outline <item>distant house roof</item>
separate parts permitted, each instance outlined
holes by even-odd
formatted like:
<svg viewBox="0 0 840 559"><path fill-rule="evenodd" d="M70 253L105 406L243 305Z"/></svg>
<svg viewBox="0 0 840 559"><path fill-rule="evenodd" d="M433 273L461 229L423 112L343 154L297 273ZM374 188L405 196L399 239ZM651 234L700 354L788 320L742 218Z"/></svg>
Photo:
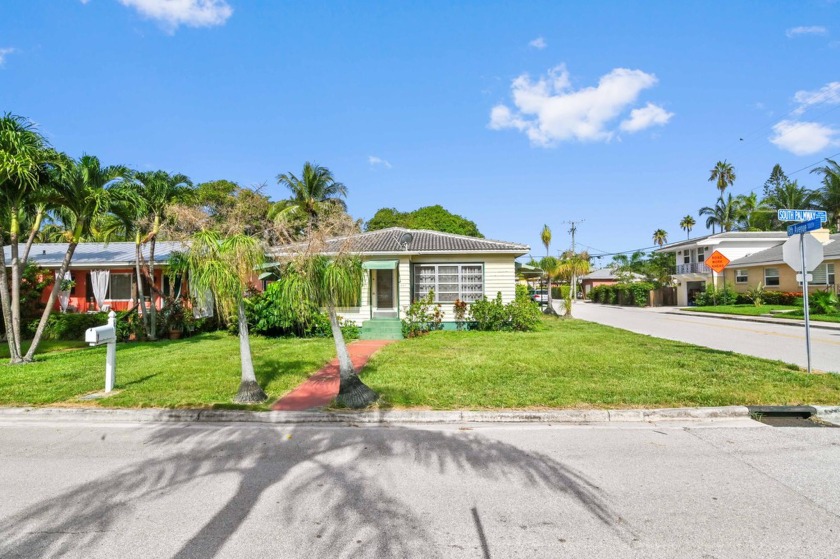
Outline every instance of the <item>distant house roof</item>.
<svg viewBox="0 0 840 559"><path fill-rule="evenodd" d="M674 252L678 249L688 246L704 246L717 245L724 241L776 241L783 242L787 237L787 233L783 231L763 231L761 232L727 232L704 236L669 244L655 250L654 252Z"/></svg>
<svg viewBox="0 0 840 559"><path fill-rule="evenodd" d="M135 265L135 242L113 242L107 243L94 242L90 243L79 243L74 252L70 268L104 268L129 267ZM31 248L29 260L39 266L47 268L60 268L69 243L34 243ZM178 251L186 251L188 247L184 243L173 241L157 241L155 249L155 262L166 263L172 253ZM4 249L6 265L9 265L11 258L11 246L7 245ZM144 258L149 259L149 248L147 244L143 251ZM25 246L21 244L19 250L22 255Z"/></svg>
<svg viewBox="0 0 840 559"><path fill-rule="evenodd" d="M734 260L727 265L728 268L740 267L767 264L777 264L783 262L783 243L776 246L754 253L742 258ZM833 234L829 236L830 242L824 245L824 258L827 260L833 260L840 259L840 234Z"/></svg>
<svg viewBox="0 0 840 559"><path fill-rule="evenodd" d="M495 253L520 255L527 254L530 250L529 245L466 236L427 230L417 230L395 227L343 237L328 240L324 252L329 254L345 250L364 255L405 253L410 254L477 253ZM283 247L277 247L271 251L277 256L286 252ZM411 240L405 243L409 234Z"/></svg>

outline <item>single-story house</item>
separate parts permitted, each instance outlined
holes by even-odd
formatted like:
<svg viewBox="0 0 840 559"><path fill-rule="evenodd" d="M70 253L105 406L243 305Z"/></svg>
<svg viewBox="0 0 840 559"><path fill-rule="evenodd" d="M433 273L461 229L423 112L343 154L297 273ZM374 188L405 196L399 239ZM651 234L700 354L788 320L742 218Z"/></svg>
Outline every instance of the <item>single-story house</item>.
<svg viewBox="0 0 840 559"><path fill-rule="evenodd" d="M739 292L743 292L756 287L760 283L768 290L787 292L802 292L803 285L796 280L796 272L783 261L783 242L775 246L732 261L722 273L727 286ZM824 261L811 272L813 278L809 283L809 292L830 290L838 293L836 271L840 270L840 234L829 235L827 230L823 229L810 233L823 243Z"/></svg>
<svg viewBox="0 0 840 559"><path fill-rule="evenodd" d="M72 280L72 287L64 293L59 294L55 309L70 312L98 311L107 308L118 311L133 307L138 298L135 268L136 261L135 242L87 242L77 244L65 280ZM183 243L170 241L157 241L155 251L155 287L167 296L179 296L183 283L176 280L172 286L163 269L172 254L177 251L186 251L187 247ZM68 247L68 243L34 243L28 260L41 268L58 273ZM154 299L157 309L162 308L163 300L152 292L146 284L143 291L147 303ZM11 261L11 246L4 246L5 262L8 267ZM43 290L42 301L46 302L51 292L52 287ZM149 249L147 244L144 248L143 256L148 263ZM20 244L19 255L23 254L24 245ZM62 280L56 280L56 284L61 286Z"/></svg>
<svg viewBox="0 0 840 559"><path fill-rule="evenodd" d="M530 247L523 244L485 239L427 230L417 230L395 227L327 240L323 253L330 255L344 250L357 254L362 258L365 275L358 306L339 310L342 317L361 325L373 319L398 321L405 317L410 304L434 291L434 303L439 303L444 314L444 323L454 327L454 302L458 300L471 303L483 296L493 298L500 292L504 303L514 300L517 273L515 259L529 252ZM287 249L279 248L273 251L274 257L282 258Z"/></svg>
<svg viewBox="0 0 840 559"><path fill-rule="evenodd" d="M669 244L656 250L655 252L674 252L676 257L676 268L672 276L673 282L677 289L677 305L684 306L691 304L697 294L705 290L708 283L722 288L721 274L713 271L704 262L713 252L718 251L732 261L751 255L782 244L787 238L786 232L774 231L772 232L725 232L696 238Z"/></svg>
<svg viewBox="0 0 840 559"><path fill-rule="evenodd" d="M602 285L615 285L621 280L612 268L607 267L591 271L590 273L580 278L580 282L583 295L586 297L593 288ZM644 278L641 274L631 273L631 281L642 281Z"/></svg>

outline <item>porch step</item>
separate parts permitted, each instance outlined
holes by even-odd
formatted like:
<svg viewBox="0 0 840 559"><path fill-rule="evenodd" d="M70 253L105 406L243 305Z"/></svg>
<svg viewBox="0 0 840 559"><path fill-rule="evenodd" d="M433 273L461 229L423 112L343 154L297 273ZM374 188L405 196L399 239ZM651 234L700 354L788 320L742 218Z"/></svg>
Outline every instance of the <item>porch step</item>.
<svg viewBox="0 0 840 559"><path fill-rule="evenodd" d="M380 318L373 319L363 322L360 334L360 339L365 340L394 340L403 339L402 332L402 325L400 319L387 319Z"/></svg>

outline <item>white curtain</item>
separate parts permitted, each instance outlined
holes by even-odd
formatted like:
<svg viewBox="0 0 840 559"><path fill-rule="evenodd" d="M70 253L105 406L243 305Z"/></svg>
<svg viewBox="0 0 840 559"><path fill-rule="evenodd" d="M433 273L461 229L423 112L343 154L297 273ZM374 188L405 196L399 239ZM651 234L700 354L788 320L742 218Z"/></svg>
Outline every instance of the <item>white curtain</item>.
<svg viewBox="0 0 840 559"><path fill-rule="evenodd" d="M91 273L91 284L94 297L98 310L102 310L107 293L110 276L110 270L93 270Z"/></svg>
<svg viewBox="0 0 840 559"><path fill-rule="evenodd" d="M192 310L195 318L201 318L212 317L214 313L214 301L212 293L210 290L202 291L197 290L191 277L189 282L190 294L194 302L194 305Z"/></svg>
<svg viewBox="0 0 840 559"><path fill-rule="evenodd" d="M62 313L66 312L69 303L69 299L71 290L69 289L65 290L61 290L61 285L62 281L59 276L59 271L55 271L55 288L59 289L58 293L58 297L60 308ZM64 275L64 280L71 280L72 276L70 271L66 271Z"/></svg>

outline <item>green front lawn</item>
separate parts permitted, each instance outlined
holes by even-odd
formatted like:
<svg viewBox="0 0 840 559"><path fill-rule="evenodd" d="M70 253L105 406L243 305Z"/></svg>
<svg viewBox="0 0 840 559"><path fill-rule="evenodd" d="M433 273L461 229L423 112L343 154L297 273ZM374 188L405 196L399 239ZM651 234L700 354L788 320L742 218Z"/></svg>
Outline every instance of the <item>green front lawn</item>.
<svg viewBox="0 0 840 559"><path fill-rule="evenodd" d="M82 348L88 346L82 341L62 341L44 340L39 343L37 350L38 354ZM0 345L0 360L9 358L8 344L3 341ZM29 348L31 341L26 340L22 342L22 351L25 353Z"/></svg>
<svg viewBox="0 0 840 559"><path fill-rule="evenodd" d="M545 320L545 330L530 333L439 332L386 347L371 360L362 375L365 382L383 396L386 406L443 409L521 408L586 408L712 406L758 404L840 404L840 375L820 374L807 375L795 366L651 337L577 320Z"/></svg>
<svg viewBox="0 0 840 559"><path fill-rule="evenodd" d="M207 407L230 404L239 384L240 364L238 338L222 331L175 341L118 344L116 389L120 391L109 397L84 403L109 407ZM76 404L78 396L104 389L105 346L40 355L36 363L25 365L0 365L0 405ZM271 398L267 404L296 386L332 358L335 352L332 339L271 339L253 336L251 340L254 362L260 384Z"/></svg>
<svg viewBox="0 0 840 559"><path fill-rule="evenodd" d="M721 305L713 306L686 307L682 309L687 311L726 314L753 316L766 316L774 318L783 318L804 319L804 317L801 306L777 305L763 305L759 306L751 305ZM840 315L826 315L814 314L812 310L810 315L810 319L815 321L830 322L840 322ZM774 311L789 311L787 312L772 312Z"/></svg>

